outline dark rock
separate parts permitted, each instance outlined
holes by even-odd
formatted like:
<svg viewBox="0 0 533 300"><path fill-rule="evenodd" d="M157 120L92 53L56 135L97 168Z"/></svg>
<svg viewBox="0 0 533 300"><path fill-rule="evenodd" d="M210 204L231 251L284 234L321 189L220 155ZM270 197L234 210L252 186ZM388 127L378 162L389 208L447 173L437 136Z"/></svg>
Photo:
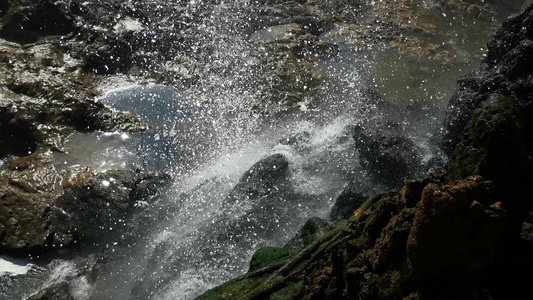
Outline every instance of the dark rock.
<svg viewBox="0 0 533 300"><path fill-rule="evenodd" d="M325 233L337 227L337 223L319 218L315 217L307 220L302 228L298 232L290 241L285 244L284 249L287 249L293 252L298 252L302 250L317 240L321 236Z"/></svg>
<svg viewBox="0 0 533 300"><path fill-rule="evenodd" d="M356 142L356 148L359 154L360 163L364 169L368 171L374 178L390 188L396 188L401 187L405 179L412 179L417 177L421 164L421 155L418 148L403 132L401 125L391 121L385 121L374 128L368 129L360 125L355 127L354 138Z"/></svg>
<svg viewBox="0 0 533 300"><path fill-rule="evenodd" d="M7 155L26 156L32 153L36 150L38 142L36 135L37 130L33 124L25 120L19 120L15 119L15 114L10 112L5 108L0 108L0 158Z"/></svg>
<svg viewBox="0 0 533 300"><path fill-rule="evenodd" d="M289 188L289 184L286 177L288 172L289 162L282 154L274 154L255 163L241 178L227 198L227 201L249 201L246 199L257 199Z"/></svg>
<svg viewBox="0 0 533 300"><path fill-rule="evenodd" d="M460 81L460 87L450 101L445 121L446 129L445 137L443 141L445 151L451 155L461 140L462 134L468 131L468 125L473 112L481 103L498 101L500 96L513 98L525 113L529 113L533 110L531 106L532 93L531 84L532 75L530 71L531 60L533 23L531 15L533 10L532 5L520 15L510 18L497 33L489 46L484 68L477 72L468 76ZM528 133L530 128L529 121L524 126L528 126Z"/></svg>
<svg viewBox="0 0 533 300"><path fill-rule="evenodd" d="M135 171L111 171L96 175L86 170L75 171L60 175L55 168L51 159L45 164L46 154L36 153L33 161L26 158L18 159L9 163L17 169L4 171L0 177L0 253L16 256L23 256L45 252L71 246L74 242L82 241L104 233L125 231L129 226L126 221L132 214L141 210L142 206L135 206L140 201L154 202L157 198L158 191L170 182L170 177Z"/></svg>
<svg viewBox="0 0 533 300"><path fill-rule="evenodd" d="M344 189L336 199L329 216L333 220L339 221L342 220L347 220L359 206L363 204L369 197L367 191L363 189L360 185L350 184Z"/></svg>
<svg viewBox="0 0 533 300"><path fill-rule="evenodd" d="M97 175L88 182L79 184L66 188L63 195L55 201L54 206L48 214L53 225L65 227L64 224L70 224L69 231L64 234L72 234L72 238L77 240L92 238L104 233L125 231L127 225L123 221L134 211L138 201L154 201L161 187L169 184L171 178L143 172L121 171L110 171Z"/></svg>
<svg viewBox="0 0 533 300"><path fill-rule="evenodd" d="M5 14L1 18L3 25L0 30L0 38L23 44L34 43L38 38L51 35L64 35L75 31L75 19L69 11L67 3L61 1L44 0L40 1L2 1L9 2L2 10Z"/></svg>
<svg viewBox="0 0 533 300"><path fill-rule="evenodd" d="M228 288L238 286L242 295L253 295L260 290L263 295L275 297L278 292L300 282L300 288L292 292L296 298L336 299L383 299L402 298L410 296L434 298L470 298L466 295L486 295L486 291L479 284L479 278L487 266L494 260L497 245L506 223L506 215L501 203L492 200L492 183L476 176L449 185L443 184L437 178L423 182L411 182L400 192L392 192L369 199L354 214L347 225L333 230L313 240L312 244L300 252L284 265L259 275L253 279L247 277L218 288L217 294L222 293ZM417 207L407 207L408 203L418 203ZM482 255L477 249L487 249Z"/></svg>
<svg viewBox="0 0 533 300"><path fill-rule="evenodd" d="M68 283L64 282L62 283L55 284L47 288L28 298L28 300L75 300L75 298L71 295L69 291L69 287Z"/></svg>
<svg viewBox="0 0 533 300"><path fill-rule="evenodd" d="M438 281L444 278L454 277L459 282L470 285L479 278L495 257L496 246L506 225L506 213L501 203L493 200L492 182L483 182L480 178L473 177L463 181L459 182L452 186L439 186L435 184L430 184L425 187L416 213L407 244L408 257L413 271L413 277L421 281ZM484 249L480 253L477 249Z"/></svg>

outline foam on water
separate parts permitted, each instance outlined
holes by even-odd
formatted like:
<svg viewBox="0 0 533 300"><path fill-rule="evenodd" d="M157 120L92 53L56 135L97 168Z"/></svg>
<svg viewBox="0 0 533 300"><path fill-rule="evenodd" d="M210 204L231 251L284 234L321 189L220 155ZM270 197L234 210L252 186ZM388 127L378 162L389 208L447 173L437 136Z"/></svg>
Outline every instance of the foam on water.
<svg viewBox="0 0 533 300"><path fill-rule="evenodd" d="M0 276L11 275L9 276L21 275L25 274L31 269L32 265L28 259L17 259L10 257L2 255L0 258Z"/></svg>

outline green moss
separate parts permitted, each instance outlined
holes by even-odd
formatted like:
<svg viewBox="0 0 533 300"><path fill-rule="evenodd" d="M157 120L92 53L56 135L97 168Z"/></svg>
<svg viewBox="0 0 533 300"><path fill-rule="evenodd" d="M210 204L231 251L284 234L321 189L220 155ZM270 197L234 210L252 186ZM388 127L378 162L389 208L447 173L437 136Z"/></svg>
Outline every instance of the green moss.
<svg viewBox="0 0 533 300"><path fill-rule="evenodd" d="M286 249L273 247L263 247L256 251L251 259L249 273L257 270L263 268L276 264L280 264L286 262L294 256L294 253Z"/></svg>
<svg viewBox="0 0 533 300"><path fill-rule="evenodd" d="M493 135L490 129L502 128L507 129L513 129L520 128L523 123L519 108L518 108L514 100L504 96L500 96L498 103L492 103L483 105L474 111L470 123L470 135L472 135L477 143L488 142L487 138Z"/></svg>
<svg viewBox="0 0 533 300"><path fill-rule="evenodd" d="M511 160L516 158L508 155L508 151L513 148L517 149L521 146L516 145L510 148L509 143L515 143L521 140L520 136L523 129L524 120L519 107L515 100L499 94L496 99L491 99L483 103L473 112L469 125L469 129L463 140L455 159L450 163L449 172L451 178L458 179L475 174L479 174L486 178L490 178L500 171L495 171L495 166L502 162L501 157L506 157Z"/></svg>
<svg viewBox="0 0 533 300"><path fill-rule="evenodd" d="M308 219L300 231L301 237L303 241L304 247L308 246L309 245L315 241L319 236L320 231L320 227L317 223L315 219Z"/></svg>
<svg viewBox="0 0 533 300"><path fill-rule="evenodd" d="M300 293L303 287L303 283L304 282L300 281L299 282L287 285L287 286L276 292L271 295L269 299L272 300L280 300L293 299L297 299L298 294Z"/></svg>
<svg viewBox="0 0 533 300"><path fill-rule="evenodd" d="M245 299L244 296L247 293L251 291L264 281L250 278L237 278L237 279L230 281L207 292L197 298L197 300L211 300L234 299Z"/></svg>
<svg viewBox="0 0 533 300"><path fill-rule="evenodd" d="M355 212L349 219L349 222L358 222L363 212L369 209L370 207L371 206L377 202L382 199L385 194L379 194L377 195L372 197L365 201Z"/></svg>
<svg viewBox="0 0 533 300"><path fill-rule="evenodd" d="M258 285L257 287L239 299L247 300L264 299L275 291L279 289L283 286L285 277L281 276L277 276L271 280L267 283Z"/></svg>

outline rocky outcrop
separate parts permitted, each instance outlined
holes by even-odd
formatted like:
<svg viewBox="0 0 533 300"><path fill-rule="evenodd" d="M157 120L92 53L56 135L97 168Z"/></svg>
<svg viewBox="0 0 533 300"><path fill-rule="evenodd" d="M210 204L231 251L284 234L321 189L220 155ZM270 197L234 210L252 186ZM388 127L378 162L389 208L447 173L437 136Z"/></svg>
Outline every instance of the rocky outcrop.
<svg viewBox="0 0 533 300"><path fill-rule="evenodd" d="M0 157L2 164L0 179L0 253L23 256L66 247L104 232L99 228L110 228L109 224L126 217L136 210L134 204L141 200L144 192L147 200L161 186L169 181L167 177L136 171L119 171L96 175L89 168L81 166L61 166L56 154L63 151L66 136L74 132L110 131L137 132L147 129L135 116L111 110L96 99L99 93L96 88L103 78L93 70L87 70L87 57L80 57L80 49L93 44L90 39L84 40L99 26L111 20L102 19L100 24L89 22L95 11L89 2L75 1L4 1L1 7L0 23ZM117 1L106 1L110 6Z"/></svg>
<svg viewBox="0 0 533 300"><path fill-rule="evenodd" d="M287 159L281 154L274 154L255 163L241 178L232 191L228 196L227 201L233 202L236 201L250 201L257 200L262 198L291 188L287 178L289 163Z"/></svg>
<svg viewBox="0 0 533 300"><path fill-rule="evenodd" d="M377 180L389 188L394 188L401 187L404 181L409 178L416 178L422 165L420 150L404 133L401 125L392 121L385 121L371 129L367 129L359 125L355 127L354 136L356 143L356 148L359 154L360 164Z"/></svg>
<svg viewBox="0 0 533 300"><path fill-rule="evenodd" d="M0 28L0 38L23 44L33 43L39 38L47 36L64 35L72 33L75 27L75 19L69 10L68 4L62 1L60 2L48 0L40 1L35 3L24 1L4 1L5 5L2 11L3 15L1 17L2 24Z"/></svg>
<svg viewBox="0 0 533 300"><path fill-rule="evenodd" d="M58 172L50 159L48 164L42 164L42 159L36 166L30 162L23 162L19 159L11 161L12 170L4 171L0 179L0 253L16 256L25 256L68 247L108 232L120 232L128 229L127 219L134 212L143 208L139 201L155 201L161 187L169 183L170 178L142 172L126 171L110 171L100 174L94 174L86 169L71 168L65 172Z"/></svg>
<svg viewBox="0 0 533 300"><path fill-rule="evenodd" d="M62 269L62 280L53 279L42 287L35 293L29 296L27 299L32 300L72 300L89 297L91 293L91 285L95 280L104 267L105 257L99 257L92 255L86 258L77 259L67 263L60 261L54 261L50 264Z"/></svg>
<svg viewBox="0 0 533 300"><path fill-rule="evenodd" d="M254 105L257 108L262 110L266 109L271 115L281 111L304 107L310 103L305 103L306 96L314 94L324 81L324 76L314 69L314 64L318 61L336 56L338 52L338 47L319 40L318 36L312 34L303 29L301 24L294 23L270 27L256 32L250 36L250 40L254 42L256 48L252 54L259 62L260 70L258 79L260 86L269 87L264 89Z"/></svg>
<svg viewBox="0 0 533 300"><path fill-rule="evenodd" d="M532 206L530 188L533 183L530 119L531 89L527 88L531 78L529 42L533 16L533 6L504 24L490 45L486 68L463 81L459 90L451 101L447 119L449 153L454 153L447 167L448 172L417 181L407 181L401 190L386 193L369 199L353 213L347 224L326 233L295 254L280 255L284 251L273 251L270 262L261 265L262 269L251 272L205 293L199 299L262 299L266 298L305 299L504 299L510 297L524 300L532 293L528 282L531 267L522 261L529 261L533 253L527 234Z"/></svg>

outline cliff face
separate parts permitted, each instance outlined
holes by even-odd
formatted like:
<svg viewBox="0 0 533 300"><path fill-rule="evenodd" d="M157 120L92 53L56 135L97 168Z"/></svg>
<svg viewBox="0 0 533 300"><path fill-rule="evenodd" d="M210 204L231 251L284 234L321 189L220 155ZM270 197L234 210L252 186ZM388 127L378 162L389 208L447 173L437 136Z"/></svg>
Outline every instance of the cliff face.
<svg viewBox="0 0 533 300"><path fill-rule="evenodd" d="M533 104L533 7L529 6L520 14L508 20L498 32L491 43L483 68L461 80L459 89L451 99L446 119L446 130L443 143L445 149L452 157L445 172L420 181L407 181L402 189L371 198L355 211L348 223L320 236L313 235L297 253L269 248L262 249L252 260L252 271L202 295L200 299L396 299L460 299L525 298L532 293L528 283L532 273L528 265L533 253L526 234L521 230L528 228L529 211L533 208L531 186L533 182L532 137ZM301 234L307 235L305 226Z"/></svg>

